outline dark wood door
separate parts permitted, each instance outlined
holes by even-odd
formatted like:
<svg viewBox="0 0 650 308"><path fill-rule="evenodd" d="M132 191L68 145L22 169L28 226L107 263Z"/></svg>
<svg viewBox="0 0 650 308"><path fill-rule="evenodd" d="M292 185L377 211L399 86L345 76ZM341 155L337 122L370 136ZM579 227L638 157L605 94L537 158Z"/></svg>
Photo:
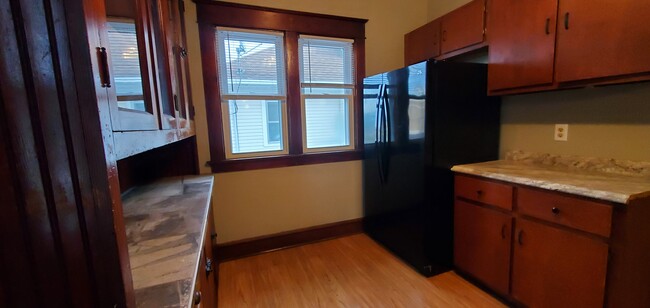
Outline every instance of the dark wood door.
<svg viewBox="0 0 650 308"><path fill-rule="evenodd" d="M536 307L603 307L608 253L608 245L598 240L593 239L567 231L519 218L516 222L512 277L512 296L527 306Z"/></svg>
<svg viewBox="0 0 650 308"><path fill-rule="evenodd" d="M489 47L488 87L490 91L532 86L553 84L556 23L558 0L523 1L519 0L493 0L490 6L488 27L489 33L488 43Z"/></svg>
<svg viewBox="0 0 650 308"><path fill-rule="evenodd" d="M484 41L485 17L485 0L475 0L457 9L442 17L441 30L441 51L443 54L476 44L480 43Z"/></svg>
<svg viewBox="0 0 650 308"><path fill-rule="evenodd" d="M456 267L478 279L492 289L504 295L508 294L509 284L512 219L510 215L457 200L455 204L454 233L454 262Z"/></svg>
<svg viewBox="0 0 650 308"><path fill-rule="evenodd" d="M439 18L426 24L406 34L404 38L404 64L409 65L439 56L440 54L440 31L441 23Z"/></svg>
<svg viewBox="0 0 650 308"><path fill-rule="evenodd" d="M581 1L577 0L561 0L559 12L556 75L557 82L563 82L613 76L650 72L650 27L648 23L650 19L650 1L626 0L619 0L614 3L606 0Z"/></svg>

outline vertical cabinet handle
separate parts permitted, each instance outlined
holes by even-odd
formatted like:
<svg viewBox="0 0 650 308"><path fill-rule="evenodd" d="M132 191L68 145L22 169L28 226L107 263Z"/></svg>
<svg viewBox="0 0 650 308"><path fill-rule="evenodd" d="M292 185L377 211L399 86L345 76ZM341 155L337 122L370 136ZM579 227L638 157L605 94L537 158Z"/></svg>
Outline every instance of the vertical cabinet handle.
<svg viewBox="0 0 650 308"><path fill-rule="evenodd" d="M180 108L178 99L178 95L173 95L174 105L176 111L180 111Z"/></svg>
<svg viewBox="0 0 650 308"><path fill-rule="evenodd" d="M519 230L517 237L517 242L518 240L519 245L523 245L523 230Z"/></svg>
<svg viewBox="0 0 650 308"><path fill-rule="evenodd" d="M564 26L566 30L569 30L569 23L570 13L568 12L566 12L564 18Z"/></svg>
<svg viewBox="0 0 650 308"><path fill-rule="evenodd" d="M547 18L546 20L545 27L545 31L546 35L549 35L550 33L550 18Z"/></svg>
<svg viewBox="0 0 650 308"><path fill-rule="evenodd" d="M502 239L505 239L506 237L506 227L508 227L504 224L505 225L502 225L501 231L501 235Z"/></svg>
<svg viewBox="0 0 650 308"><path fill-rule="evenodd" d="M108 65L108 57L107 52L105 47L97 47L97 50L99 58L100 77L101 87L111 88L110 77L110 73Z"/></svg>
<svg viewBox="0 0 650 308"><path fill-rule="evenodd" d="M445 30L443 30L442 35L442 40L444 43L447 39L447 31Z"/></svg>

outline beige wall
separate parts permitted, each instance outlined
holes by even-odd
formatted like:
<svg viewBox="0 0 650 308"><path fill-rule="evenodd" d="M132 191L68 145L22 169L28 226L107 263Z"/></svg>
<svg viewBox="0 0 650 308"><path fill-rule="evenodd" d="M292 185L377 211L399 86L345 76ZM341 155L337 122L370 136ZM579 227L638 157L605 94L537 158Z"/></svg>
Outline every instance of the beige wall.
<svg viewBox="0 0 650 308"><path fill-rule="evenodd" d="M427 10L428 14L427 16L427 20L433 20L444 15L453 10L465 4L470 2L472 0L427 0Z"/></svg>
<svg viewBox="0 0 650 308"><path fill-rule="evenodd" d="M221 243L362 217L361 162L350 162L217 174L215 178L214 204L216 228L219 235L217 242ZM366 73L370 75L400 67L403 63L403 34L427 22L426 0L412 0L406 5L403 1L385 0L279 0L275 1L241 0L235 2L286 9L369 19L366 25ZM200 162L210 160L209 152L203 83L195 4L185 0L193 99L196 110L195 121ZM210 168L203 167L201 173L210 173Z"/></svg>
<svg viewBox="0 0 650 308"><path fill-rule="evenodd" d="M502 156L509 150L519 149L528 151L646 161L650 161L650 83L624 85L514 96L503 97L500 151ZM553 141L554 124L565 124L569 124L569 140L565 142Z"/></svg>

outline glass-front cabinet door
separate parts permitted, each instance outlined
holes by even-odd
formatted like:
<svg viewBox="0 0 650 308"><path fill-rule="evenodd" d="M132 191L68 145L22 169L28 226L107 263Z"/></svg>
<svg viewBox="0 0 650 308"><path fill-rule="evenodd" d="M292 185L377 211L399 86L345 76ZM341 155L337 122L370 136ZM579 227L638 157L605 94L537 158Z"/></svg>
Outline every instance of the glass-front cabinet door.
<svg viewBox="0 0 650 308"><path fill-rule="evenodd" d="M100 37L102 46L97 49L104 62L102 86L107 89L113 131L154 130L159 129L158 114L159 110L156 101L154 72L151 54L147 51L151 50L150 31L150 26L147 20L147 11L144 1L136 0L106 0L105 5L106 18L100 31Z"/></svg>

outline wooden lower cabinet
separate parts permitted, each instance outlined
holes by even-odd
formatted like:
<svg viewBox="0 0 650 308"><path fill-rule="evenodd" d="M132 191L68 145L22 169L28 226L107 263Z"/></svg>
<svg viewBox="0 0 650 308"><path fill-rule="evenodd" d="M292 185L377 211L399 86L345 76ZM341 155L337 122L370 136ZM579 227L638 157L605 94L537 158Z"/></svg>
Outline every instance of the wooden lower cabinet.
<svg viewBox="0 0 650 308"><path fill-rule="evenodd" d="M510 264L512 216L495 210L481 207L457 200L455 204L454 241L454 263L457 268L470 274L492 289L503 295L508 295Z"/></svg>
<svg viewBox="0 0 650 308"><path fill-rule="evenodd" d="M204 243L197 275L194 296L194 303L195 307L217 307L217 292L218 270L218 264L214 258L213 247L214 222L213 219L212 208L210 208L207 225L204 238Z"/></svg>
<svg viewBox="0 0 650 308"><path fill-rule="evenodd" d="M604 302L605 286L608 252L608 245L601 240L589 238L585 236L521 218L516 219L513 260L511 296L518 301L532 307L602 307Z"/></svg>

